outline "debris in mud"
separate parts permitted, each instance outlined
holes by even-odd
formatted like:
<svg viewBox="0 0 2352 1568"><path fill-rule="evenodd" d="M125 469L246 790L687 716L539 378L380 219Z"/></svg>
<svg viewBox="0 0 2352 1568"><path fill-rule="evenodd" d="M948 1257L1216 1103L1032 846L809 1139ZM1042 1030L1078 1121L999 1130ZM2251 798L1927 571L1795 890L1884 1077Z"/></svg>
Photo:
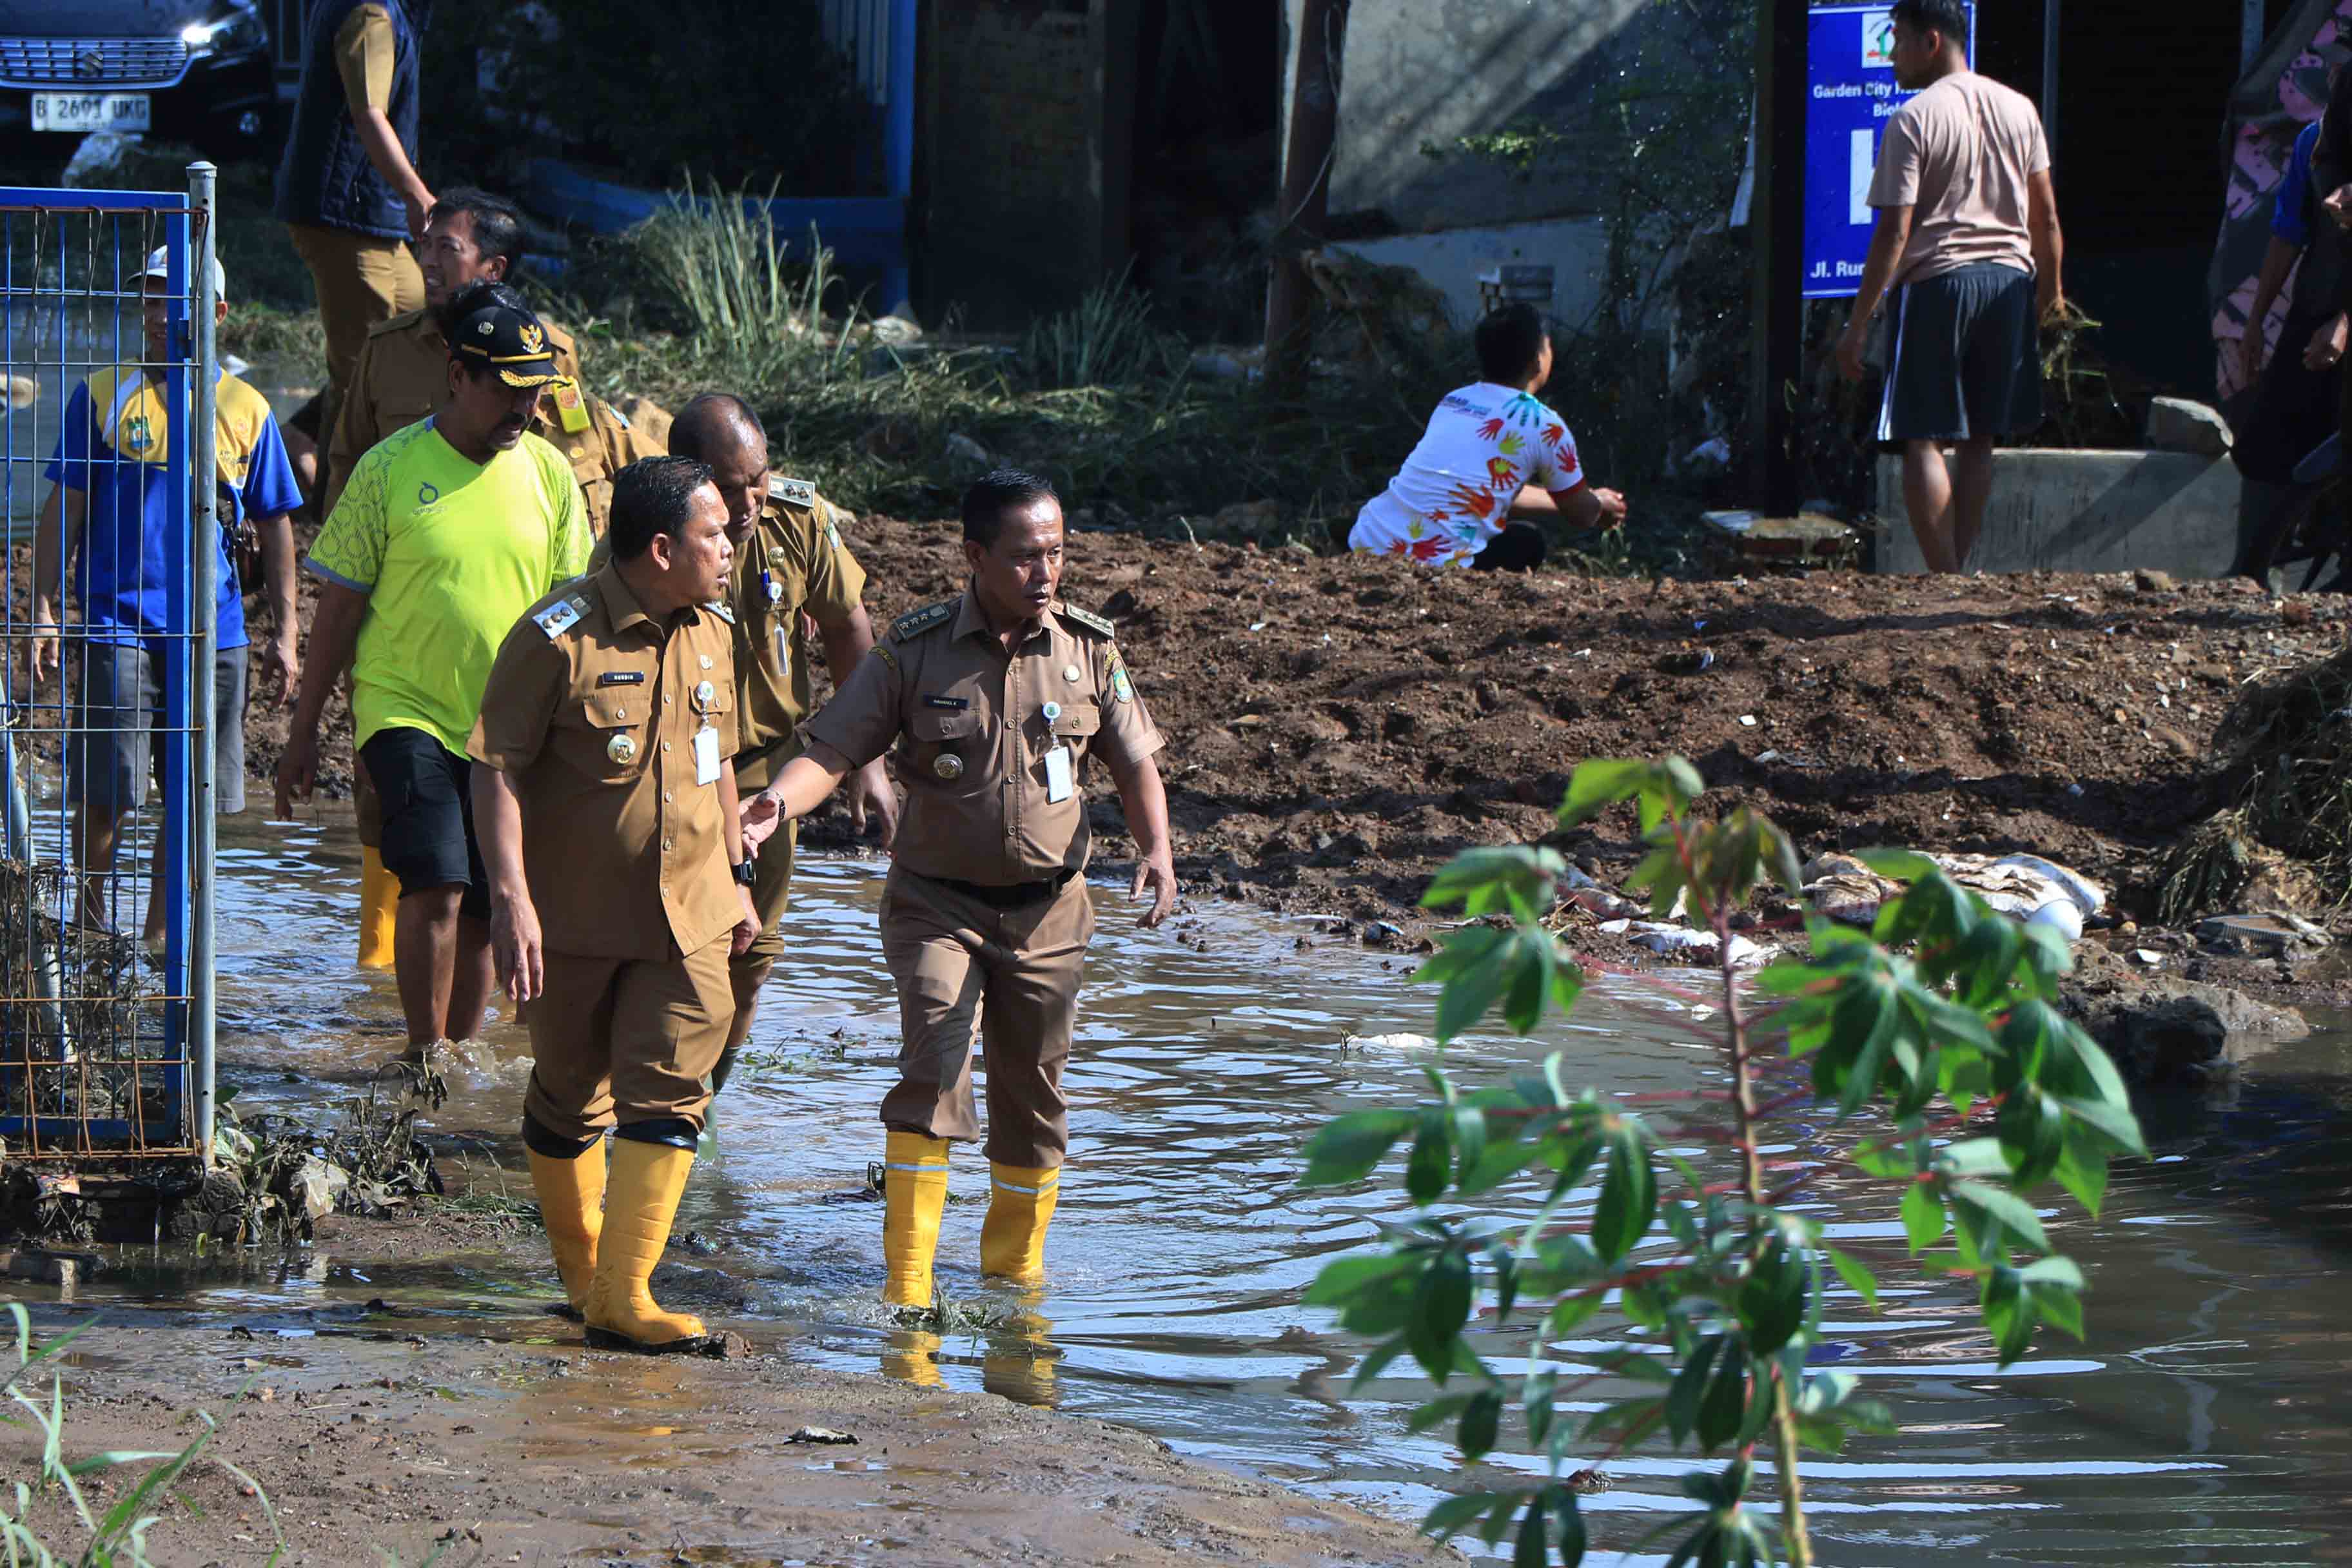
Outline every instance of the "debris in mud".
<svg viewBox="0 0 2352 1568"><path fill-rule="evenodd" d="M2061 982L2059 1005L2100 1043L2129 1082L2140 1085L2199 1084L2227 1076L2253 1041L2295 1039L2310 1034L2309 1025L2295 1009L2264 1005L2230 988L2134 968L2125 958L2094 942L2076 948L2077 967ZM2144 963L2161 963L2164 954L2140 948L2133 954Z"/></svg>
<svg viewBox="0 0 2352 1568"><path fill-rule="evenodd" d="M820 1445L856 1445L859 1441L854 1434L817 1426L803 1426L793 1432L786 1440L789 1444Z"/></svg>
<svg viewBox="0 0 2352 1568"><path fill-rule="evenodd" d="M445 1189L432 1154L415 1137L416 1107L383 1111L372 1088L344 1103L342 1125L321 1134L276 1112L257 1117L249 1132L231 1105L222 1104L215 1131L216 1176L234 1183L242 1205L220 1217L226 1222L215 1232L228 1240L310 1239L318 1222L337 1212L381 1218L418 1197L440 1194Z"/></svg>
<svg viewBox="0 0 2352 1568"><path fill-rule="evenodd" d="M79 878L69 869L0 858L0 908L11 912L0 925L0 995L23 1000L0 1010L0 1113L96 1120L122 1119L163 1128L167 1111L163 989L159 973L131 934L61 920L59 912L79 904Z"/></svg>

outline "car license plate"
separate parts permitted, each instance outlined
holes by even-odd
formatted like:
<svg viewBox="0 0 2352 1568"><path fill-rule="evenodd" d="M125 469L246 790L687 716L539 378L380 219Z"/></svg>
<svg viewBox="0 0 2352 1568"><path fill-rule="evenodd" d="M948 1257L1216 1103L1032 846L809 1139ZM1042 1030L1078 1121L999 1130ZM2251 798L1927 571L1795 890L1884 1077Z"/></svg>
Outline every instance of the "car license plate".
<svg viewBox="0 0 2352 1568"><path fill-rule="evenodd" d="M143 132L151 129L151 99L145 93L80 93L37 92L31 95L31 122L35 132L83 132L97 131Z"/></svg>

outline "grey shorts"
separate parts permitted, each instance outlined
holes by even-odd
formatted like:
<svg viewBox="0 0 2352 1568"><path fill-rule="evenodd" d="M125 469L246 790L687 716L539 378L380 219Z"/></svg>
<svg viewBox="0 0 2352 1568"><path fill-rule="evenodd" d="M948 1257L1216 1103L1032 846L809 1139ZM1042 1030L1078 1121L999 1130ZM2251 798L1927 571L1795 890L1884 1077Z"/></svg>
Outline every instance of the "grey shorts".
<svg viewBox="0 0 2352 1568"><path fill-rule="evenodd" d="M142 646L91 644L83 647L70 720L74 731L67 747L65 791L68 802L121 814L145 805L156 752L150 744L152 732L166 729L162 664ZM244 810L245 719L247 649L240 647L215 654L215 805L219 815L237 814Z"/></svg>
<svg viewBox="0 0 2352 1568"><path fill-rule="evenodd" d="M2032 274L1996 263L1978 263L1900 287L1887 308L1892 313L1891 360L1885 377L1876 438L1883 441L1996 438L2023 434L2042 423L2042 411L2035 280Z"/></svg>

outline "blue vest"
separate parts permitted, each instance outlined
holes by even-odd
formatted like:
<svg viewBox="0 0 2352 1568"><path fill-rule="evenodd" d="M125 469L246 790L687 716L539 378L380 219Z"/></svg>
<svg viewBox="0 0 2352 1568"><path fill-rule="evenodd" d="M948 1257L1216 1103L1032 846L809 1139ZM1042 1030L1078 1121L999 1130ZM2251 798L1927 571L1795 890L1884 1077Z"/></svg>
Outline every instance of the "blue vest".
<svg viewBox="0 0 2352 1568"><path fill-rule="evenodd" d="M289 138L276 175L273 214L281 221L403 240L410 237L404 203L373 168L356 132L334 56L336 36L350 15L364 3L381 4L389 16L395 40L395 63L386 117L413 164L417 155L419 48L428 0L312 0L305 25L303 67Z"/></svg>

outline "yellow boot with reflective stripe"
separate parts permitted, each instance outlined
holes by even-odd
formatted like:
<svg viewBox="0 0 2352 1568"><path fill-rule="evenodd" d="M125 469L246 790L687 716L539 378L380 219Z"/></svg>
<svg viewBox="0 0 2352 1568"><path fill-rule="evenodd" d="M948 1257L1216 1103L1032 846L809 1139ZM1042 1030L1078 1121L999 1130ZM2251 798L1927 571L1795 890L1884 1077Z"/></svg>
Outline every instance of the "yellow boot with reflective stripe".
<svg viewBox="0 0 2352 1568"><path fill-rule="evenodd" d="M950 1142L916 1132L892 1130L887 1138L885 1191L885 1250L887 1277L884 1301L893 1306L928 1308L933 1300L933 1261L948 1187Z"/></svg>
<svg viewBox="0 0 2352 1568"><path fill-rule="evenodd" d="M604 1226L599 1238L596 1268L583 1309L587 1342L591 1347L656 1352L685 1348L707 1336L698 1317L663 1311L652 1299L647 1281L665 1250L679 1200L695 1160L692 1150L617 1137L614 1142Z"/></svg>
<svg viewBox="0 0 2352 1568"><path fill-rule="evenodd" d="M394 966L394 931L400 890L399 879L384 867L378 848L362 847L362 870L359 927L359 966L370 969L389 969Z"/></svg>
<svg viewBox="0 0 2352 1568"><path fill-rule="evenodd" d="M1034 1283L1044 1276L1044 1242L1057 1202L1060 1168L1028 1168L992 1163L992 1194L982 1234L981 1248L982 1275Z"/></svg>
<svg viewBox="0 0 2352 1568"><path fill-rule="evenodd" d="M599 1137L576 1159L555 1158L530 1151L530 1168L548 1237L572 1312L583 1311L596 1268L607 1171L604 1140Z"/></svg>

